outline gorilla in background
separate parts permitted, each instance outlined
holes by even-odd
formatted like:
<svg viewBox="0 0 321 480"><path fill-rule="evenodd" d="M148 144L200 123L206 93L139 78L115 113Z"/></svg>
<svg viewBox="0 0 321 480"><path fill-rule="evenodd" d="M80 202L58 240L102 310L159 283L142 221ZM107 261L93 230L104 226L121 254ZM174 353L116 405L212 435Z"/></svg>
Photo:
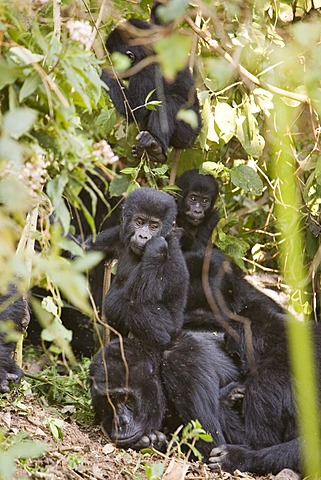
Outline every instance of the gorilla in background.
<svg viewBox="0 0 321 480"><path fill-rule="evenodd" d="M110 97L115 107L130 123L136 120L141 130L136 138L137 144L133 146L132 152L135 157L141 158L146 151L150 160L157 162L165 162L169 146L180 149L191 148L201 128L201 119L199 111L199 104L193 78L188 67L178 73L174 81L168 81L162 76L160 68L156 63L151 63L129 77L128 88L107 69L103 70L101 78L108 87ZM132 18L114 29L109 35L106 41L106 47L109 53L119 52L130 59L132 68L142 61L153 55L152 47L146 44L146 39L152 32L153 24L140 19ZM177 118L177 114L182 109L189 109L193 111L197 120L197 128L193 128L187 123ZM149 93L149 101L160 101L161 105L154 110L149 109L144 106Z"/></svg>
<svg viewBox="0 0 321 480"><path fill-rule="evenodd" d="M196 447L207 458L212 446L219 445L222 440L241 441L243 428L241 421L235 418L230 423L228 409L225 404L221 409L220 391L229 387L230 383L238 380L238 374L234 365L221 349L216 337L208 332L181 331L164 349L149 349L137 339L127 338L123 339L123 350L128 366L128 373L125 367L119 340L115 339L95 356L90 367L90 374L92 403L97 421L111 440L121 447L139 449L153 446L158 449L162 448L165 441L165 434L172 433L182 424L198 419L205 430L212 434L213 440L210 444L199 441ZM227 422L221 420L227 414ZM223 392L224 400L229 393Z"/></svg>
<svg viewBox="0 0 321 480"><path fill-rule="evenodd" d="M265 313L264 320L260 326L261 330L269 328L265 339L263 334L259 339L253 340L257 350L257 341L261 341L260 356L257 363L257 373L251 373L245 377L244 388L243 413L246 431L245 440L239 444L231 445L224 445L214 449L211 453L209 461L211 468L216 469L218 464L224 470L232 472L236 469L243 471L248 471L263 475L269 473L276 474L284 468L289 468L300 473L302 469L300 457L301 452L296 423L296 408L291 385L291 379L285 329L282 323L276 324L272 318L271 325L268 327L268 318ZM320 391L321 369L321 325L313 323L311 327L314 337L316 356L316 365ZM262 312L257 311L259 319ZM277 330L272 334L273 328ZM261 420L257 423L260 416Z"/></svg>
<svg viewBox="0 0 321 480"><path fill-rule="evenodd" d="M242 404L242 413L245 431L241 445L227 445L213 450L210 460L212 467L217 462L227 471L232 472L236 469L263 474L270 472L275 473L286 467L300 471L299 442L297 438L295 402L293 396L292 385L287 352L286 323L285 311L279 304L248 282L240 268L228 259L218 248L214 247L210 255L208 278L208 284L214 303L214 310L209 305L205 294L202 280L205 245L215 224L215 214L209 219L204 215L200 225L203 231L208 232L204 243L198 241L199 228L194 230L185 228L194 239L183 249L190 276L189 292L184 321L184 328L219 330L225 331L225 348L227 353L238 362L243 381L244 397ZM202 186L206 181L195 171L183 174L182 199L184 207L189 196L201 191ZM316 347L321 357L321 340L320 325L314 326ZM188 214L183 212L182 220L178 214L178 222L181 226L188 225ZM199 179L200 185L196 188L192 186L194 181L186 182L194 177ZM318 357L319 369L321 359Z"/></svg>
<svg viewBox="0 0 321 480"><path fill-rule="evenodd" d="M169 194L146 187L142 187L130 193L124 203L121 227L107 230L98 235L96 241L90 248L104 251L106 258L118 258L117 272L104 301L104 312L107 323L114 328L124 336L131 334L152 346L163 346L169 343L182 326L188 285L188 274L183 255L180 248L179 236L174 227L177 213L175 201Z"/></svg>
<svg viewBox="0 0 321 480"><path fill-rule="evenodd" d="M218 211L214 207L218 194L218 183L212 175L201 175L197 169L193 169L184 172L175 183L181 190L177 195L178 210L177 225L183 229L184 233L181 241L183 250L196 250L207 245L209 239L219 220Z"/></svg>
<svg viewBox="0 0 321 480"><path fill-rule="evenodd" d="M10 382L19 383L22 377L23 373L16 363L13 357L16 346L16 340L9 337L20 331L22 334L27 328L29 321L29 311L27 302L25 297L21 297L17 296L17 291L14 286L10 286L7 291L6 295L0 295L0 304L1 308L0 313L0 393L8 392Z"/></svg>

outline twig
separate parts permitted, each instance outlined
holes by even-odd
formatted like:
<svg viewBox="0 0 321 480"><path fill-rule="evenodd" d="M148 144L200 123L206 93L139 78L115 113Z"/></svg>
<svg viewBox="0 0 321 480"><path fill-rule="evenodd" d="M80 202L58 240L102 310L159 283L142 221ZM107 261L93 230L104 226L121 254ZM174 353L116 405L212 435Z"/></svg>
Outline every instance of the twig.
<svg viewBox="0 0 321 480"><path fill-rule="evenodd" d="M107 9L106 2L107 4L107 0L103 0L101 4L100 10L97 18L96 21L93 21L94 28L89 42L86 47L87 52L89 50L90 50L95 40L97 33L99 33L99 26L101 22L106 9Z"/></svg>
<svg viewBox="0 0 321 480"><path fill-rule="evenodd" d="M177 149L174 150L174 155L171 169L169 181L169 185L174 185L175 183L177 172L178 165L181 153L181 150Z"/></svg>
<svg viewBox="0 0 321 480"><path fill-rule="evenodd" d="M305 95L299 94L285 90L260 80L240 64L236 63L232 56L225 51L219 44L216 40L212 39L210 35L200 29L190 17L186 16L186 21L190 26L209 46L209 47L220 55L238 71L240 75L255 84L263 88L272 93L298 101L304 103L310 103L310 99Z"/></svg>
<svg viewBox="0 0 321 480"><path fill-rule="evenodd" d="M61 33L61 8L60 10L61 4L61 0L53 0L53 10L54 30L54 36L58 39L56 40L60 41Z"/></svg>
<svg viewBox="0 0 321 480"><path fill-rule="evenodd" d="M29 290L31 279L32 261L34 252L35 238L34 234L36 230L38 215L39 207L38 203L35 208L27 216L26 223L20 240L15 254L19 254L25 249L26 266L27 274L27 286ZM17 363L21 368L22 362L23 338L23 334L21 333L17 342L16 349L16 357Z"/></svg>

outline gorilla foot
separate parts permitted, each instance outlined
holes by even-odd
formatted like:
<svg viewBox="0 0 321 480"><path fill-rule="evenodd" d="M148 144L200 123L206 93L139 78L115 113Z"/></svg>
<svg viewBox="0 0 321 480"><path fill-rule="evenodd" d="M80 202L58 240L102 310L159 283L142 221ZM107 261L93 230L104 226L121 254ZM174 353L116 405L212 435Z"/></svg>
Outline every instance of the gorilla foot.
<svg viewBox="0 0 321 480"><path fill-rule="evenodd" d="M145 152L150 160L159 163L163 163L166 161L166 157L161 146L155 138L147 131L141 131L136 138L137 144L132 147L132 155L140 160L143 156Z"/></svg>
<svg viewBox="0 0 321 480"><path fill-rule="evenodd" d="M227 456L228 453L225 445L219 447L213 448L210 454L210 456L208 460L208 465L211 470L219 472L222 468L222 464Z"/></svg>
<svg viewBox="0 0 321 480"><path fill-rule="evenodd" d="M241 471L251 471L251 451L241 445L221 445L221 446L213 448L211 452L208 460L208 464L209 468L215 471L221 469L227 472L232 473L237 469Z"/></svg>

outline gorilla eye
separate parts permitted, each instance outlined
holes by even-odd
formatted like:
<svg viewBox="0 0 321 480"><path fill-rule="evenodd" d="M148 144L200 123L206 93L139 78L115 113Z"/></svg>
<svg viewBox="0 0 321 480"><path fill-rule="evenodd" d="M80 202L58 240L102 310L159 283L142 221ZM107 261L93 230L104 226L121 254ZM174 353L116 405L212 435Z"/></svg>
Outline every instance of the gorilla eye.
<svg viewBox="0 0 321 480"><path fill-rule="evenodd" d="M135 219L135 224L139 226L140 226L144 225L145 222L143 221L145 220L139 217Z"/></svg>
<svg viewBox="0 0 321 480"><path fill-rule="evenodd" d="M157 230L159 227L160 226L159 223L155 222L154 222L150 224L150 229L153 230Z"/></svg>
<svg viewBox="0 0 321 480"><path fill-rule="evenodd" d="M191 195L190 198L191 201L196 202L197 199L195 195Z"/></svg>
<svg viewBox="0 0 321 480"><path fill-rule="evenodd" d="M134 53L129 50L127 50L125 54L128 56L132 63L134 62L135 58Z"/></svg>
<svg viewBox="0 0 321 480"><path fill-rule="evenodd" d="M203 198L202 200L202 204L206 205L207 204L209 203L209 198Z"/></svg>

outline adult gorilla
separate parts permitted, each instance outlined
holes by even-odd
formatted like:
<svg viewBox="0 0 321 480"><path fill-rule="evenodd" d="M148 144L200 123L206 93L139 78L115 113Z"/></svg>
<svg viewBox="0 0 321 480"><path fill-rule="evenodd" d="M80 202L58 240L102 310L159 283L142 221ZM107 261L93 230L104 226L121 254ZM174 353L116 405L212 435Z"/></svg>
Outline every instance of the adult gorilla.
<svg viewBox="0 0 321 480"><path fill-rule="evenodd" d="M104 312L107 323L126 336L130 333L139 338L146 344L153 346L163 346L169 343L172 338L182 327L188 284L188 274L183 255L180 248L178 232L174 228L177 212L175 201L169 194L146 187L143 187L129 194L123 205L123 214L121 226L109 229L97 236L96 242L88 247L104 251L106 258L118 258L117 272L104 302Z"/></svg>
<svg viewBox="0 0 321 480"><path fill-rule="evenodd" d="M201 119L199 111L199 104L193 78L188 67L179 72L173 81L168 81L163 78L159 66L155 63L150 63L129 77L128 88L119 79L114 77L112 73L105 69L102 73L102 79L108 87L109 94L117 110L130 122L136 120L142 130L136 138L138 143L133 147L133 155L139 158L146 152L150 160L158 162L165 162L169 145L179 149L191 148L201 128ZM132 18L120 25L110 33L106 41L107 50L111 53L118 52L129 57L132 68L152 56L153 52L150 44L146 46L146 40L152 33L153 24L140 19ZM196 122L195 128L184 121L177 118L177 114L182 109L188 109L194 111ZM161 105L154 110L145 107L146 98L151 94L149 101L160 101Z"/></svg>
<svg viewBox="0 0 321 480"><path fill-rule="evenodd" d="M208 332L197 332L183 331L178 334L174 340L163 349L149 349L137 339L124 338L122 346L117 338L95 356L90 368L92 402L97 421L111 440L121 447L139 449L153 446L160 450L165 442L165 434L174 432L180 425L196 419L200 421L204 429L213 435L212 443L199 442L196 446L207 459L211 447L219 444L223 439L236 442L242 439L242 424L234 417L230 417L226 405L221 405L220 393L225 387L238 378L237 370L221 349L216 337Z"/></svg>

